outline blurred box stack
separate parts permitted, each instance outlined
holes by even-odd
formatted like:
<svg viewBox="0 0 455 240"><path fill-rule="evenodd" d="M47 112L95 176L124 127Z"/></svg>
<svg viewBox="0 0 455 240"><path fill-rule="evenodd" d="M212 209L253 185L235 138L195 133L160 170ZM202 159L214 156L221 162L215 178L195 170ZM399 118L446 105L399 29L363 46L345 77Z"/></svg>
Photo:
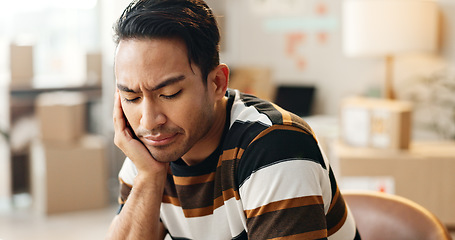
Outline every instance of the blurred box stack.
<svg viewBox="0 0 455 240"><path fill-rule="evenodd" d="M36 112L40 129L40 139L34 142L32 148L32 192L35 208L40 214L46 214L98 208L105 206L107 202L107 196L105 156L105 146L102 138L97 136L91 136L86 133L86 100L81 93L58 92L56 93L46 93L39 96L36 103Z"/></svg>
<svg viewBox="0 0 455 240"><path fill-rule="evenodd" d="M102 73L102 54L97 52L90 52L86 54L86 72L87 84L90 85L101 85Z"/></svg>
<svg viewBox="0 0 455 240"><path fill-rule="evenodd" d="M33 46L29 45L22 45L10 44L10 58L11 84L12 88L28 88L32 86L33 82L34 75L33 52Z"/></svg>
<svg viewBox="0 0 455 240"><path fill-rule="evenodd" d="M409 102L384 99L380 99L357 97L345 98L342 103L341 110L341 137L343 142L351 146L399 150L408 149L412 135L412 104Z"/></svg>
<svg viewBox="0 0 455 240"><path fill-rule="evenodd" d="M455 141L423 141L421 142L411 142L408 150L395 151L391 151L378 148L362 148L350 146L339 141L335 146L338 160L339 180L341 191L348 190L368 190L389 192L412 200L423 206L432 212L445 224L449 226L455 226L455 205L453 199L455 199L455 189L452 183L455 183Z"/></svg>
<svg viewBox="0 0 455 240"><path fill-rule="evenodd" d="M53 93L46 93L39 96L36 103L36 112L39 122L41 139L46 142L53 143L70 144L74 144L78 141L85 135L86 115L86 100L83 94L72 92L55 92Z"/></svg>

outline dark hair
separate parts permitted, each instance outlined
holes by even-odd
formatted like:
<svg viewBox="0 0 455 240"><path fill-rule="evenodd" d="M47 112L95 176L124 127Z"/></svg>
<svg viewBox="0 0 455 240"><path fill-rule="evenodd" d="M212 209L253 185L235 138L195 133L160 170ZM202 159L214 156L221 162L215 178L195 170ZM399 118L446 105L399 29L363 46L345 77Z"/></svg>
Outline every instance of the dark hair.
<svg viewBox="0 0 455 240"><path fill-rule="evenodd" d="M197 65L201 70L203 81L206 81L209 72L219 65L219 46L220 36L218 26L214 16L211 10L203 0L135 0L125 9L114 27L115 33L115 42L118 44L121 40L132 39L174 38L179 38L185 42L187 49L189 62Z"/></svg>

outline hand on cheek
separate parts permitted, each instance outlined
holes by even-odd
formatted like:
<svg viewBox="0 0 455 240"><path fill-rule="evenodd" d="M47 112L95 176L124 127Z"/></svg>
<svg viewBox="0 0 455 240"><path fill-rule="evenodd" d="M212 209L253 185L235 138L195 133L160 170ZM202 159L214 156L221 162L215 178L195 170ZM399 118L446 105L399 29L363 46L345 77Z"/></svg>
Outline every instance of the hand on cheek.
<svg viewBox="0 0 455 240"><path fill-rule="evenodd" d="M138 170L139 175L151 175L155 176L156 174L160 173L160 175L167 173L168 164L159 162L154 159L146 147L142 143L141 141L136 138L134 133L127 121L123 112L121 102L121 98L118 89L115 94L113 114L113 120L115 133L114 138L114 142L117 147L122 150L125 155L132 160Z"/></svg>

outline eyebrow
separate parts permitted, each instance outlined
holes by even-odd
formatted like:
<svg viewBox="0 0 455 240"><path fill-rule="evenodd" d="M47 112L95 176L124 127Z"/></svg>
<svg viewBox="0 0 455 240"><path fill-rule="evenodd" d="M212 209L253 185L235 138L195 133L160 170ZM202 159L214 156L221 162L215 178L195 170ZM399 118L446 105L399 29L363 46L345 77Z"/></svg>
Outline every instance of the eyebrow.
<svg viewBox="0 0 455 240"><path fill-rule="evenodd" d="M150 91L155 91L165 87L179 82L184 80L186 76L182 75L178 75L180 76L172 77L163 81L157 85L151 88ZM131 89L128 87L118 83L117 86L117 87L120 91L132 93L139 93L138 91Z"/></svg>

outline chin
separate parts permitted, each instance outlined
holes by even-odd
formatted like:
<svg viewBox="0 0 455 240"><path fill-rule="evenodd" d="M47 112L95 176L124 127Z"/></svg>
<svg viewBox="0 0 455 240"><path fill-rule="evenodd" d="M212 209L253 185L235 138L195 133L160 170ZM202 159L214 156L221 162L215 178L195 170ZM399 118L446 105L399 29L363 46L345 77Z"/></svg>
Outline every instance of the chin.
<svg viewBox="0 0 455 240"><path fill-rule="evenodd" d="M171 158L173 159L168 158L164 158L156 157L152 155L154 159L158 162L164 163L168 163L176 161L179 159L181 158L175 158L177 159Z"/></svg>
<svg viewBox="0 0 455 240"><path fill-rule="evenodd" d="M179 153L178 151L174 151L170 150L167 151L163 149L158 149L147 147L149 151L152 156L156 161L164 163L168 163L173 162L181 158L184 154L185 153Z"/></svg>

